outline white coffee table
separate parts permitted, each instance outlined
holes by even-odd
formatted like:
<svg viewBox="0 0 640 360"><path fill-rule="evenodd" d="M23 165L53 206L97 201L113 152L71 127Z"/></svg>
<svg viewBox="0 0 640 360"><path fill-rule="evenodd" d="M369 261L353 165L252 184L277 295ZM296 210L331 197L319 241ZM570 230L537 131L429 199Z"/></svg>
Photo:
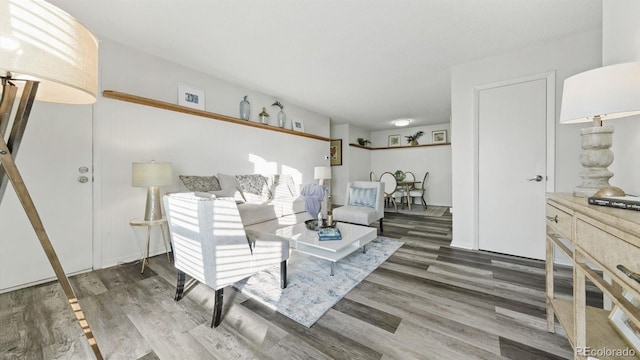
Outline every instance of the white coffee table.
<svg viewBox="0 0 640 360"><path fill-rule="evenodd" d="M342 240L334 240L320 241L318 235L317 231L308 230L304 223L293 225L275 230L275 234L290 239L290 244L292 248L299 252L304 253L319 258L331 261L331 269L330 276L334 275L336 262L359 249L363 247L363 252L366 252L366 245L377 237L377 228L344 223L338 223L337 226L340 231L342 236Z"/></svg>

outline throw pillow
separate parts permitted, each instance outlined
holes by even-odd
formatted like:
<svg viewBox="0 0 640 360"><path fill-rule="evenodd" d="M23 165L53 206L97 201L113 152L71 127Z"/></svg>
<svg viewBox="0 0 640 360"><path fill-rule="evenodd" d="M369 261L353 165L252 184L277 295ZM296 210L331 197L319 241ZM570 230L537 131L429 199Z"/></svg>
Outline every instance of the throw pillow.
<svg viewBox="0 0 640 360"><path fill-rule="evenodd" d="M236 177L232 175L218 173L217 175L220 185L222 189L218 191L214 191L214 194L218 197L233 197L237 203L245 202L246 200L242 192L242 189Z"/></svg>
<svg viewBox="0 0 640 360"><path fill-rule="evenodd" d="M248 175L236 175L236 179L237 179L241 189L244 197L247 202L254 203L262 203L268 201L271 197L271 192L268 185L267 180L264 176L257 174L252 174Z"/></svg>
<svg viewBox="0 0 640 360"><path fill-rule="evenodd" d="M189 191L198 192L207 192L212 191L221 190L221 187L217 177L215 176L195 176L179 175L180 179Z"/></svg>
<svg viewBox="0 0 640 360"><path fill-rule="evenodd" d="M299 191L296 187L295 183L291 175L283 174L277 174L273 176L273 184L271 192L274 198L291 197L295 197L299 196Z"/></svg>
<svg viewBox="0 0 640 360"><path fill-rule="evenodd" d="M375 208L376 204L376 188L364 188L351 187L349 190L349 205L356 206L362 206Z"/></svg>

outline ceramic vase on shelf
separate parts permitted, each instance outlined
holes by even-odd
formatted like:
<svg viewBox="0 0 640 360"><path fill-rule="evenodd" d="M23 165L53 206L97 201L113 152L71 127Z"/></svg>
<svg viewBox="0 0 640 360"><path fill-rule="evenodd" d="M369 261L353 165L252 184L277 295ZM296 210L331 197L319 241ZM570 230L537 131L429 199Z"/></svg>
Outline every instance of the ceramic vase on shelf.
<svg viewBox="0 0 640 360"><path fill-rule="evenodd" d="M246 94L241 102L240 101L239 107L239 111L240 119L245 120L249 120L250 118L250 104L248 100L247 101L247 96Z"/></svg>
<svg viewBox="0 0 640 360"><path fill-rule="evenodd" d="M280 110L277 115L277 123L278 127L283 128L285 127L287 118L286 115L283 110Z"/></svg>
<svg viewBox="0 0 640 360"><path fill-rule="evenodd" d="M262 111L259 115L259 119L260 123L265 124L269 124L269 115L266 111L266 109L267 108L263 107Z"/></svg>

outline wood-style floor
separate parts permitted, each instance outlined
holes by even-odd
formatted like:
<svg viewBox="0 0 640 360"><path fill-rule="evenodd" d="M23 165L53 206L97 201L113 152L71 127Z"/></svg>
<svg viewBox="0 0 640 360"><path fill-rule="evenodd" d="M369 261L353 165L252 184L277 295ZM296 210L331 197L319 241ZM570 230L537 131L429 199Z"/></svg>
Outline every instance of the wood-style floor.
<svg viewBox="0 0 640 360"><path fill-rule="evenodd" d="M222 324L214 330L209 327L213 305L213 291L201 285L193 287L181 302L173 302L175 271L164 256L154 256L148 269L141 276L139 263L95 271L73 277L72 281L105 359L464 359L572 359L572 351L564 336L545 332L544 283L544 262L474 251L450 248L452 216L430 217L386 213L384 236L401 239L405 243L401 248L309 329L239 293L231 287L226 288ZM54 282L0 295L0 359L89 359L93 356L58 284ZM561 268L558 272L556 289L570 295L571 270Z"/></svg>

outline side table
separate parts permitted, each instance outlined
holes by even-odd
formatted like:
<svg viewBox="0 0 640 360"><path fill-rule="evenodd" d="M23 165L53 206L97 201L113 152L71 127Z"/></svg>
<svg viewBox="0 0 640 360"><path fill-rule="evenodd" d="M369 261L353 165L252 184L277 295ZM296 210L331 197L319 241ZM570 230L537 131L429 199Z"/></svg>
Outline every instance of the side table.
<svg viewBox="0 0 640 360"><path fill-rule="evenodd" d="M147 221L142 219L134 219L130 221L130 226L147 226L147 235L146 252L144 258L143 256L141 273L144 273L145 265L148 264L148 260L150 247L151 229L154 226L159 226L162 235L167 257L169 264L171 260L169 253L169 249L167 245L167 241L163 225L167 226L167 220L164 216L160 219Z"/></svg>

